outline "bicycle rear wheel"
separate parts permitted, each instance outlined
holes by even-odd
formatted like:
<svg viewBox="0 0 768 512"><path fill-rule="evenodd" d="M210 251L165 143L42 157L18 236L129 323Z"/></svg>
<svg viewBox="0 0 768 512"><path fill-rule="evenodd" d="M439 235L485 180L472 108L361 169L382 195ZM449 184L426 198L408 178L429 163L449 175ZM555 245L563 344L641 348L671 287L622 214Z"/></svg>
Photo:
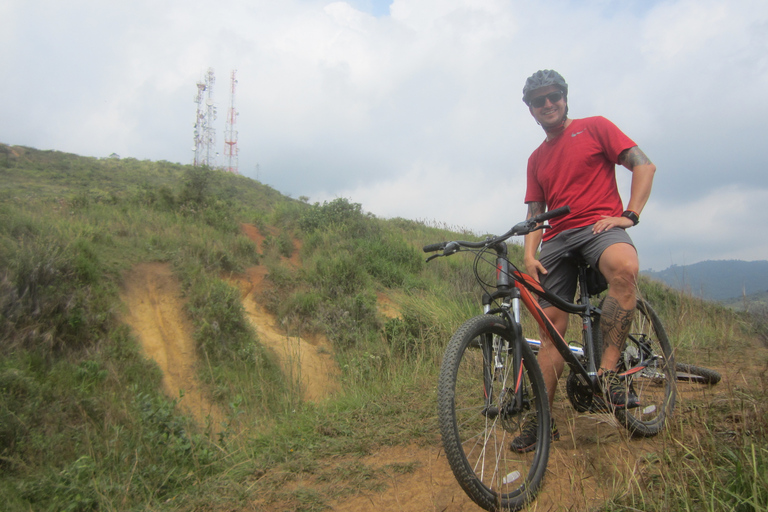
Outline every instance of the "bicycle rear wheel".
<svg viewBox="0 0 768 512"><path fill-rule="evenodd" d="M711 369L684 363L676 363L677 380L685 382L691 382L703 384L714 385L718 383L721 379L721 373Z"/></svg>
<svg viewBox="0 0 768 512"><path fill-rule="evenodd" d="M676 367L670 343L659 317L647 302L638 298L634 318L618 366L618 372L625 379L628 388L638 397L640 404L637 408L613 410L615 417L636 437L646 437L658 434L663 428L667 419L673 412L676 400ZM597 340L596 346L602 349L602 334L599 326L595 329Z"/></svg>
<svg viewBox="0 0 768 512"><path fill-rule="evenodd" d="M446 457L458 482L472 500L487 511L518 510L535 497L544 476L549 455L550 437L550 416L543 378L530 346L509 329L502 318L491 315L482 315L471 319L459 328L448 344L441 369L438 387L438 417ZM522 425L531 420L536 421L539 443L528 453L515 453L510 448L511 441L522 432ZM517 346L522 359L515 362L514 351Z"/></svg>

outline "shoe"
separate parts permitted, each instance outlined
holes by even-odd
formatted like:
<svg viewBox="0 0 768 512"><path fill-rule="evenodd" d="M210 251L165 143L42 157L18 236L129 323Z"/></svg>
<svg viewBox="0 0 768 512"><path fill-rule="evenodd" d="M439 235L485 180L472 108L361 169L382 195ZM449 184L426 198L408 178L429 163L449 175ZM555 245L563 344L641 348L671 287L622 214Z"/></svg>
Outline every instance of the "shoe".
<svg viewBox="0 0 768 512"><path fill-rule="evenodd" d="M535 450L537 442L537 438L538 422L536 417L533 417L525 422L522 426L522 434L511 441L510 448L511 450L518 453L524 453ZM559 432L555 424L554 420L551 420L551 439L555 441L559 439Z"/></svg>
<svg viewBox="0 0 768 512"><path fill-rule="evenodd" d="M603 380L603 388L606 400L611 407L618 409L628 409L635 408L640 406L640 401L631 388L628 390L626 386L626 381L619 376L615 371L605 371L602 376Z"/></svg>

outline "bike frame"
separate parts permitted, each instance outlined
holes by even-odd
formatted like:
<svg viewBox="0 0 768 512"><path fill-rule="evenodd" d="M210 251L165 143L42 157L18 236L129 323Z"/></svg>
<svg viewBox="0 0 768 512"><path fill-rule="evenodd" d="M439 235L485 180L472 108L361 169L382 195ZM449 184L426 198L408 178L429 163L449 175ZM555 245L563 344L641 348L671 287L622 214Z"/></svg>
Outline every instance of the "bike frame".
<svg viewBox="0 0 768 512"><path fill-rule="evenodd" d="M501 310L492 310L491 305L495 299L509 298L511 302L508 307L512 310L513 324L520 334L521 332L521 302L532 315L538 324L549 336L557 350L583 385L589 386L597 392L602 392L597 374L598 363L593 345L592 317L601 312L600 308L591 305L587 288L586 266L582 264L578 265L578 277L580 293L580 304L565 301L547 289L529 275L522 272L509 262L507 245L503 241L490 246L496 253L496 291L483 297L484 313L497 313ZM556 307L570 314L580 315L582 322L582 337L583 347L589 347L586 369L582 364L542 309L534 295L544 298ZM516 352L515 361L519 357ZM521 334L517 339L523 339Z"/></svg>

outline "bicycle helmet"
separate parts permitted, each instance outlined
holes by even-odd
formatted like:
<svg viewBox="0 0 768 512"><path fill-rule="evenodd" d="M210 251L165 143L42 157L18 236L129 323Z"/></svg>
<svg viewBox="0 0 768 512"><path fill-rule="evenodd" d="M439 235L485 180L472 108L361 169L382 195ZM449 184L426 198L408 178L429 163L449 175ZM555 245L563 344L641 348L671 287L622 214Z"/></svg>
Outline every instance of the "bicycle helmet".
<svg viewBox="0 0 768 512"><path fill-rule="evenodd" d="M554 85L558 86L563 92L567 100L568 86L563 77L557 72L553 70L539 70L528 78L523 89L523 101L530 106L530 96L533 91L547 86Z"/></svg>

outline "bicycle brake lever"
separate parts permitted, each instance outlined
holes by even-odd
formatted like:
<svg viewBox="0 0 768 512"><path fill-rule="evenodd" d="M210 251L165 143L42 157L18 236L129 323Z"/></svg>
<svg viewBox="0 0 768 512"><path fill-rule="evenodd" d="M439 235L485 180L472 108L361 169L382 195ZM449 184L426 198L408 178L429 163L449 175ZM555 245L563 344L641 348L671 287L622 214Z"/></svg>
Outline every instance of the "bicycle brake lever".
<svg viewBox="0 0 768 512"><path fill-rule="evenodd" d="M448 256L453 254L459 251L461 246L457 243L455 242L451 242L446 245L442 255L444 256Z"/></svg>
<svg viewBox="0 0 768 512"><path fill-rule="evenodd" d="M443 256L448 256L453 254L459 251L461 246L456 242L450 242L445 245L442 253L437 253L427 258L426 262L432 261L430 260Z"/></svg>

